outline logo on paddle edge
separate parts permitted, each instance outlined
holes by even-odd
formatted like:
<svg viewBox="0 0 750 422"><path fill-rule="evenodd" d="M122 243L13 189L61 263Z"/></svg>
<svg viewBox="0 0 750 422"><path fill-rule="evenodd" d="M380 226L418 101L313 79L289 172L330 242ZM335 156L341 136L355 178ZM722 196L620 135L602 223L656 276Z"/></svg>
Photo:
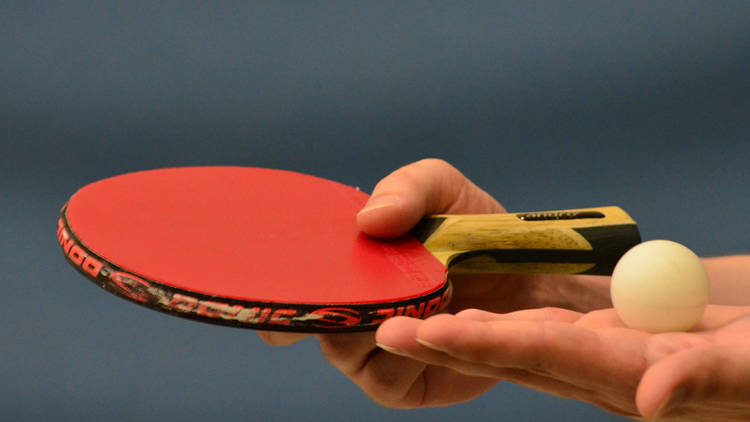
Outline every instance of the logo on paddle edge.
<svg viewBox="0 0 750 422"><path fill-rule="evenodd" d="M224 320L231 324L266 326L309 326L332 330L358 326L371 326L376 325L393 316L404 316L423 318L433 314L444 308L450 300L452 290L449 286L433 296L422 301L405 304L392 304L381 307L364 305L359 309L333 306L317 307L305 304L295 308L291 305L275 306L261 303L249 306L240 304L225 303L155 285L130 273L113 268L105 261L90 253L70 234L63 219L59 217L57 232L59 243L67 259L80 271L89 277L97 281L100 286L114 293L139 303L156 306L166 311L192 315L204 318Z"/></svg>

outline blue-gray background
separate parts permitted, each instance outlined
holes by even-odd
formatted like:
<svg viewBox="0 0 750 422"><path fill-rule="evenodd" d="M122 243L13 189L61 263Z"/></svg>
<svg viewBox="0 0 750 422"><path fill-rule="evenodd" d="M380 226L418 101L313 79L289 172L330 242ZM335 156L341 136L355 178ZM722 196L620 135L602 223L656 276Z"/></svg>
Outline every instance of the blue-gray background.
<svg viewBox="0 0 750 422"><path fill-rule="evenodd" d="M209 326L151 312L101 292L68 268L55 246L56 211L82 184L114 174L152 167L204 164L232 164L274 167L302 171L370 189L379 178L400 165L429 155L448 159L514 211L620 204L638 220L645 238L674 238L704 255L748 251L750 132L750 3L746 2L361 2L278 2L110 1L0 2L0 224L2 294L0 298L0 419L5 420L313 420L464 420L470 417L494 420L622 420L590 406L503 384L475 402L441 409L396 411L380 408L326 363L312 340L283 350L266 346L250 331Z"/></svg>

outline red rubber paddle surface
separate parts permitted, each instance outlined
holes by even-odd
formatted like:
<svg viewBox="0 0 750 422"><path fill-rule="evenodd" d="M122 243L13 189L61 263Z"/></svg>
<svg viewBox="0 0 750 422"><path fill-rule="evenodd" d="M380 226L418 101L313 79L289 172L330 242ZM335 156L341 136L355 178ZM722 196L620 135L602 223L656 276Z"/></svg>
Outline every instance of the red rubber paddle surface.
<svg viewBox="0 0 750 422"><path fill-rule="evenodd" d="M129 272L166 285L202 294L239 300L315 304L360 304L390 302L418 297L437 290L445 283L445 268L414 238L391 241L374 240L360 233L355 221L356 214L367 201L368 195L346 185L294 172L247 167L185 167L137 172L102 180L83 187L70 199L66 213L71 232L92 252Z"/></svg>

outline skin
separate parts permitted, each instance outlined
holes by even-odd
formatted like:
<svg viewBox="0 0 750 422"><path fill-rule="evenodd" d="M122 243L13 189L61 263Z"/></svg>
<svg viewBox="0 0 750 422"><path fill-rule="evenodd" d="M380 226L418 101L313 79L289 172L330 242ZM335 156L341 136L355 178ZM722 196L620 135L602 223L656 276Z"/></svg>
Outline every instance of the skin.
<svg viewBox="0 0 750 422"><path fill-rule="evenodd" d="M704 259L712 285L712 301L698 325L691 331L653 334L625 327L611 306L608 277L561 275L476 275L453 278L454 297L447 312L424 320L402 317L390 318L374 333L318 335L322 350L330 362L380 404L394 408L411 408L449 405L474 399L501 381L510 381L555 395L592 403L609 411L636 418L689 421L750 421L750 306L750 255ZM405 234L422 216L435 213L505 213L503 207L448 163L431 159L410 164L383 178L356 219L362 231L372 236L390 238ZM294 344L307 335L270 332L258 332L267 343L281 346Z"/></svg>

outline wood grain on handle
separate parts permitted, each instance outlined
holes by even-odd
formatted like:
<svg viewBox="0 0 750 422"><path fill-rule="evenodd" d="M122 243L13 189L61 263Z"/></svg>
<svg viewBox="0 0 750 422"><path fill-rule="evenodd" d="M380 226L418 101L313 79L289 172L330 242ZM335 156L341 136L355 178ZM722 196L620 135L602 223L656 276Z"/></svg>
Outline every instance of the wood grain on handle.
<svg viewBox="0 0 750 422"><path fill-rule="evenodd" d="M460 215L434 215L425 218L412 230L412 234L448 268L451 274L464 273L573 273L610 275L620 257L628 250L640 242L640 236L636 222L620 207L605 207L570 210L504 214Z"/></svg>

